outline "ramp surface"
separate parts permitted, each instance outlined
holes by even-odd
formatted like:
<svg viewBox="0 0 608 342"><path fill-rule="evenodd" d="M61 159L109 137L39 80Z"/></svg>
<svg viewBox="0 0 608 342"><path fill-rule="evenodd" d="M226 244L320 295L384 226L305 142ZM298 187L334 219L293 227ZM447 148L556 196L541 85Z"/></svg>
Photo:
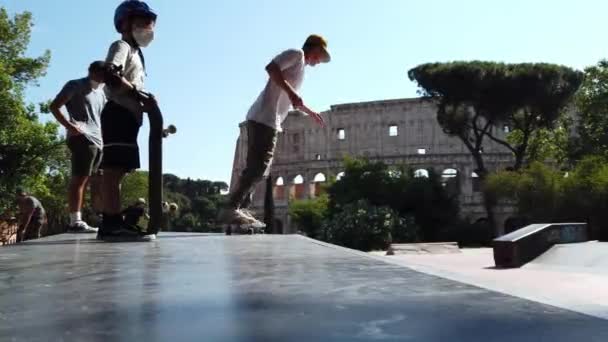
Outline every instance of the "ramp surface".
<svg viewBox="0 0 608 342"><path fill-rule="evenodd" d="M603 320L421 273L343 249L316 243L312 240L294 236L211 236L188 234L163 234L155 243L111 244L64 235L26 244L0 249L0 341L367 341L608 341L608 323Z"/></svg>
<svg viewBox="0 0 608 342"><path fill-rule="evenodd" d="M585 243L556 245L526 266L526 268L563 269L578 272L601 274L608 274L608 243L594 242L589 242Z"/></svg>

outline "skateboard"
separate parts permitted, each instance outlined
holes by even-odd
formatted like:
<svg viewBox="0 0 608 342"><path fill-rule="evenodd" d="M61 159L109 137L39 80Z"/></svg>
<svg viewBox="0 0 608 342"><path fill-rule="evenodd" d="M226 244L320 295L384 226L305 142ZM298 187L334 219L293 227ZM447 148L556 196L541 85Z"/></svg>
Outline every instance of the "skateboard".
<svg viewBox="0 0 608 342"><path fill-rule="evenodd" d="M163 165L162 161L163 157L163 138L167 138L171 134L175 134L177 130L175 126L170 125L166 130L163 125L163 118L162 113L158 105L151 108L148 112L148 116L150 125L149 142L149 172L148 176L149 190L149 223L146 232L148 234L156 234L160 231L163 221L163 179L162 175ZM144 92L139 92L140 98L147 99L154 96Z"/></svg>
<svg viewBox="0 0 608 342"><path fill-rule="evenodd" d="M235 224L225 224L221 226L222 230L224 231L226 235L250 235L265 234L265 230L266 226L241 225Z"/></svg>

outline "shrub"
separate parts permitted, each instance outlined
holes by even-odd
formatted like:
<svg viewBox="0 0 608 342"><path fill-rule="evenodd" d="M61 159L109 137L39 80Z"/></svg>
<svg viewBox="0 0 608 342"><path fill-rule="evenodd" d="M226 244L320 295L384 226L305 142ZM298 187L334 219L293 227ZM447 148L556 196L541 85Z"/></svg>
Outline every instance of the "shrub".
<svg viewBox="0 0 608 342"><path fill-rule="evenodd" d="M364 251L381 250L386 250L393 241L393 234L397 235L399 239L414 241L417 236L417 230L413 224L408 226L408 220L399 217L397 213L390 208L370 205L366 200L359 200L354 203L345 205L342 210L334 215L324 226L324 240L329 242L346 247Z"/></svg>

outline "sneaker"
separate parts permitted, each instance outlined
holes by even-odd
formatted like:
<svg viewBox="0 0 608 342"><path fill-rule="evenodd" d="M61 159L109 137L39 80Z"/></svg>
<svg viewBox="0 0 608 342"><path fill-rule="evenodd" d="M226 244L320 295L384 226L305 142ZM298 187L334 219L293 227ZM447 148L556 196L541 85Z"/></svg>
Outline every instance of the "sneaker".
<svg viewBox="0 0 608 342"><path fill-rule="evenodd" d="M142 235L140 238L142 242L148 242L155 241L157 239L157 235L155 234L144 234L146 235Z"/></svg>
<svg viewBox="0 0 608 342"><path fill-rule="evenodd" d="M240 212L251 220L250 226L256 229L266 228L266 224L256 218L255 217L252 212L246 209L239 209Z"/></svg>
<svg viewBox="0 0 608 342"><path fill-rule="evenodd" d="M231 208L222 208L218 214L217 221L219 224L232 225L250 225L256 221L255 219L246 215L239 210Z"/></svg>
<svg viewBox="0 0 608 342"><path fill-rule="evenodd" d="M74 224L70 226L69 226L67 231L68 233L77 234L87 234L96 233L98 232L98 228L92 227L89 226L86 222L82 221L79 221Z"/></svg>

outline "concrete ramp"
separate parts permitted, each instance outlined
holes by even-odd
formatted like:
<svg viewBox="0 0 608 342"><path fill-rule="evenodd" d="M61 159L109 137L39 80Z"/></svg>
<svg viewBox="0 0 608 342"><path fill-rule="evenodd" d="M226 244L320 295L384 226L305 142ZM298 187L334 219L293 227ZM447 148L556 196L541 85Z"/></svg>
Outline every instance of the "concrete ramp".
<svg viewBox="0 0 608 342"><path fill-rule="evenodd" d="M597 273L608 274L608 243L602 242L585 242L587 243L566 244L556 245L524 267L526 268L547 269L566 269L570 271L588 273Z"/></svg>
<svg viewBox="0 0 608 342"><path fill-rule="evenodd" d="M535 342L608 341L608 324L605 320L422 273L377 259L365 254L297 236L278 236L268 235L238 236L168 233L161 233L156 241L148 243L104 243L82 235L60 235L0 249L0 341L45 341L86 342L114 341L185 342L196 341L229 342L319 341L330 342L399 341Z"/></svg>

